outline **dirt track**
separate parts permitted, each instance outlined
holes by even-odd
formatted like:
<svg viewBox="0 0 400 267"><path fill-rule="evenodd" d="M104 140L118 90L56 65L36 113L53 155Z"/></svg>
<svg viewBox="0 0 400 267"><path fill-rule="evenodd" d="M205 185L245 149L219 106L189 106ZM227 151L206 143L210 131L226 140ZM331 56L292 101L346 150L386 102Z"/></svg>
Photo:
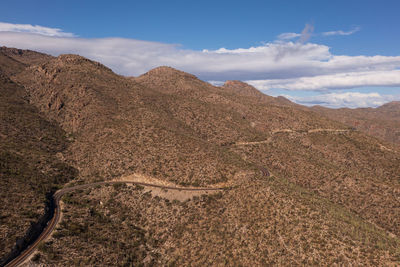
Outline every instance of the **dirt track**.
<svg viewBox="0 0 400 267"><path fill-rule="evenodd" d="M308 133L327 132L342 133L354 131L355 130L349 129L325 129L319 128L317 129L305 130L301 130L283 129L273 130L271 133L272 135L282 133ZM233 145L239 146L248 145L263 144L270 143L271 141L271 139L266 139L266 140L251 142L238 142Z"/></svg>

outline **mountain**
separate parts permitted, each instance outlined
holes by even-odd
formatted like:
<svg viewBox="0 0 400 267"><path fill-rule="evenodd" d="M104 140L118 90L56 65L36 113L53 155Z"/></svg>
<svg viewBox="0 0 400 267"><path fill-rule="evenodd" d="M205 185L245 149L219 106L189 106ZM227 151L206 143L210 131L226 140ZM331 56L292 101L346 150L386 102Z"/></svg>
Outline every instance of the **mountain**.
<svg viewBox="0 0 400 267"><path fill-rule="evenodd" d="M12 75L20 72L26 67L30 65L42 63L52 58L53 57L42 53L34 52L36 51L18 49L14 48L9 48L2 46L4 47L0 47L0 68L4 73L8 75Z"/></svg>
<svg viewBox="0 0 400 267"><path fill-rule="evenodd" d="M101 64L77 55L64 55L53 57L32 56L31 62L27 53L23 60L4 60L5 79L12 89L2 83L2 106L16 101L7 98L10 90L20 92L21 105L14 108L24 113L31 109L33 118L44 121L42 126L30 125L33 119L21 120L19 128L28 130L21 132L33 139L35 130L54 134L53 138L39 138L40 142L53 142L61 147L42 154L63 163L65 173L56 185L45 187L39 195L59 187L140 176L157 183L178 186L225 187L217 193L206 192L202 195L176 190L160 190L147 186L98 186L69 193L62 200L63 219L50 239L42 244L32 261L37 263L63 266L80 265L251 265L336 264L395 265L400 262L399 215L398 194L400 190L400 153L388 144L284 99L265 96L249 85L236 81L227 82L224 86L216 87L190 74L168 67L158 67L138 77L119 76ZM28 143L15 132L6 130L2 134L10 151ZM22 165L7 167L2 176L18 185L30 179L26 174L22 180L14 179L7 170L22 170ZM5 185L1 185L9 199L19 197ZM39 152L28 150L20 155L36 159ZM18 218L21 214L3 205L5 211ZM42 170L34 165L26 173ZM30 206L24 202L17 205L30 210ZM6 226L0 233L4 236L11 226ZM15 239L7 239L7 249ZM48 162L40 160L40 164L51 166Z"/></svg>
<svg viewBox="0 0 400 267"><path fill-rule="evenodd" d="M268 99L272 102L273 98L266 95L262 93L252 86L243 82L236 80L227 80L222 87L232 91L239 95L246 96Z"/></svg>
<svg viewBox="0 0 400 267"><path fill-rule="evenodd" d="M272 97L262 93L254 87L246 83L241 81L235 80L231 81L229 80L224 83L222 87L225 88L230 91L234 92L236 94L241 96L252 97L264 103L275 104L275 105L300 106L281 96L277 97Z"/></svg>
<svg viewBox="0 0 400 267"><path fill-rule="evenodd" d="M0 262L3 257L10 252L15 242L23 237L30 226L35 224L44 213L45 207L46 194L54 192L56 188L75 178L76 170L57 156L64 151L69 144L65 133L58 125L51 122L41 115L37 109L29 103L24 88L13 82L0 70L0 189L0 233Z"/></svg>
<svg viewBox="0 0 400 267"><path fill-rule="evenodd" d="M18 82L27 86L31 101L50 119L58 122L74 139L66 157L75 162L83 179L107 179L136 172L150 175L182 184L194 184L203 185L225 181L247 164L238 157L233 157L217 144L207 142L208 137L195 132L182 121L177 118L169 104L178 102L179 98L166 94L161 94L136 82L115 74L107 68L100 64L75 55L63 55L44 64L32 67L14 77Z"/></svg>
<svg viewBox="0 0 400 267"><path fill-rule="evenodd" d="M312 110L331 119L339 121L365 133L395 144L398 146L400 145L400 101L394 101L375 108L363 108L351 109L347 108L335 109L330 109L318 106L312 107Z"/></svg>

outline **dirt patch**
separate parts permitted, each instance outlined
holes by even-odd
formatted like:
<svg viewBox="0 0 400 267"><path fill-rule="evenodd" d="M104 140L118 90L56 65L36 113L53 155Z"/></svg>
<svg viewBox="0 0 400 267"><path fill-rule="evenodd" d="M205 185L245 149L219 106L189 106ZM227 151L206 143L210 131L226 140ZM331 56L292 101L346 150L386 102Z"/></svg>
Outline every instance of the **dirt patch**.
<svg viewBox="0 0 400 267"><path fill-rule="evenodd" d="M183 202L187 200L189 200L196 196L199 197L203 195L214 194L220 191L210 191L206 190L202 191L196 191L176 190L166 189L150 187L145 187L144 193L149 192L151 193L153 197L156 196L167 199L171 201L173 200L177 200Z"/></svg>
<svg viewBox="0 0 400 267"><path fill-rule="evenodd" d="M162 186L166 186L177 187L177 185L173 183L155 178L153 177L138 173L137 173L129 175L120 177L115 180L118 181L132 181L136 182L152 184Z"/></svg>
<svg viewBox="0 0 400 267"><path fill-rule="evenodd" d="M191 199L196 196L199 197L202 195L211 194L219 191L212 190L190 191L186 190L182 187L170 182L157 179L156 178L141 174L132 174L132 175L120 177L117 181L131 181L152 184L162 186L166 186L173 187L182 188L181 190L177 189L168 189L160 188L149 186L145 186L145 192L151 192L152 196L156 196L167 199L171 201L173 200L184 201ZM222 184L218 184L213 187L227 187L226 183ZM136 186L133 184L127 184L127 186Z"/></svg>

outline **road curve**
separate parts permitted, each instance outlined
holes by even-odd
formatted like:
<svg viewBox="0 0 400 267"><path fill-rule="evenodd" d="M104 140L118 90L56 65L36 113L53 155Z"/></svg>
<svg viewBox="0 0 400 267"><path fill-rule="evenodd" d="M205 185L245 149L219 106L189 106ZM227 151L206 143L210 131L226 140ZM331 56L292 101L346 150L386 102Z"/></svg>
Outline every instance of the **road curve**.
<svg viewBox="0 0 400 267"><path fill-rule="evenodd" d="M352 132L356 130L350 129L329 129L317 128L319 129L302 130L282 129L273 130L273 131L269 133L273 135L275 134L286 133L321 133L319 132L329 133L333 132L334 133L343 133ZM266 144L272 142L270 137L268 139L260 141L248 142L237 142L232 145L239 146L253 145L262 144Z"/></svg>
<svg viewBox="0 0 400 267"><path fill-rule="evenodd" d="M99 185L118 184L132 184L144 186L153 187L171 190L188 191L219 191L232 189L229 187L209 188L193 187L180 187L166 186L147 183L138 182L134 181L104 181L102 182L98 182L87 184L77 185L72 187L68 187L61 189L57 191L53 194L54 208L54 215L38 238L25 250L19 255L11 261L4 266L11 267L18 266L24 262L29 256L33 254L37 248L41 241L45 240L54 230L59 221L61 216L61 212L59 203L63 195L72 192L76 190L89 188L94 187Z"/></svg>

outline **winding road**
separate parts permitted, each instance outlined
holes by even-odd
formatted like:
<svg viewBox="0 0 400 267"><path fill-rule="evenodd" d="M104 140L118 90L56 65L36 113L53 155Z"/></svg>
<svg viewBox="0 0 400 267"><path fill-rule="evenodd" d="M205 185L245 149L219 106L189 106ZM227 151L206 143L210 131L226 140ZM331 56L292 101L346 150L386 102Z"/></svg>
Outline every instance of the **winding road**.
<svg viewBox="0 0 400 267"><path fill-rule="evenodd" d="M59 221L61 217L60 201L63 196L67 193L72 192L76 190L89 188L94 187L99 185L120 184L133 184L142 186L153 187L170 190L189 191L204 191L205 194L209 191L216 191L229 190L231 187L207 188L199 188L182 187L166 186L154 184L140 182L134 181L105 181L101 182L98 182L87 184L78 185L61 189L57 191L53 194L54 206L54 215L47 225L43 231L33 244L32 244L25 250L19 255L11 261L4 266L11 267L18 266L25 262L36 250L40 243L42 241L49 237L54 230Z"/></svg>
<svg viewBox="0 0 400 267"><path fill-rule="evenodd" d="M332 133L330 132L337 133L343 133L355 131L356 130L350 129L330 129L316 128L318 129L302 130L282 129L274 130L269 134L273 134L271 135L282 133L321 133L319 132L328 133ZM270 143L272 139L271 138L271 137L265 140L250 142L237 142L233 144L236 146L243 146L250 145L265 144Z"/></svg>

